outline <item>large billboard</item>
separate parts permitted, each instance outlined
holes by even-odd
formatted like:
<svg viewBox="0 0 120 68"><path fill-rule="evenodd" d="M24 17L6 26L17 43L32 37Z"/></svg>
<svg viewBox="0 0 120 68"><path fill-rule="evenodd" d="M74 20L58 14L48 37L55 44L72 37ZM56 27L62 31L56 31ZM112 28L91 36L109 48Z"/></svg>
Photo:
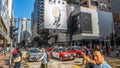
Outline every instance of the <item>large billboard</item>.
<svg viewBox="0 0 120 68"><path fill-rule="evenodd" d="M89 13L84 12L80 12L78 13L72 17L72 21L73 25L72 23L73 27L73 32L77 34L78 33L87 33L91 34L93 32L92 29L92 25L91 14Z"/></svg>
<svg viewBox="0 0 120 68"><path fill-rule="evenodd" d="M45 0L45 5L44 10L45 8L44 16L45 14L44 19L44 24L45 22L44 26L45 28L52 29L67 29L67 19L66 6L66 1L60 0L51 1L53 0L49 1L50 0Z"/></svg>
<svg viewBox="0 0 120 68"><path fill-rule="evenodd" d="M82 12L81 12L81 23L80 21L81 25L82 33L92 33L92 25L91 14L90 13Z"/></svg>

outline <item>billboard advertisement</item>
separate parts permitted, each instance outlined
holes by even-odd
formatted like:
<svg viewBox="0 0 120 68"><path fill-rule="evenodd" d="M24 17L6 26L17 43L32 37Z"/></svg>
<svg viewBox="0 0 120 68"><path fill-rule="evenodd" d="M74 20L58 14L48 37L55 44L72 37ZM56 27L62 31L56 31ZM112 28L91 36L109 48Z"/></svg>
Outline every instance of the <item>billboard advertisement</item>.
<svg viewBox="0 0 120 68"><path fill-rule="evenodd" d="M92 25L91 14L89 13L84 12L80 12L78 13L72 17L72 22L74 23L73 26L73 32L77 34L78 33L87 33L91 34L92 32Z"/></svg>
<svg viewBox="0 0 120 68"><path fill-rule="evenodd" d="M44 24L45 22L44 26L45 28L52 29L67 29L67 19L66 6L66 1L61 0L57 0L53 1L46 0L45 3L45 5L44 10L45 8L44 16L45 14L44 19Z"/></svg>
<svg viewBox="0 0 120 68"><path fill-rule="evenodd" d="M92 25L91 14L90 13L82 12L81 12L81 23L80 21L81 25L82 33L92 33Z"/></svg>

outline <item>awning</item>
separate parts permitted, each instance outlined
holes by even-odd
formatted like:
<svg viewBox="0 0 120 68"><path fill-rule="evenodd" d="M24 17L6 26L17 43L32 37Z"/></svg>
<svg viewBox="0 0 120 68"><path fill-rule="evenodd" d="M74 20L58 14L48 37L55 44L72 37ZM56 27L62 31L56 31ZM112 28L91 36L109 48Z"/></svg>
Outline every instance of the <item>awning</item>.
<svg viewBox="0 0 120 68"><path fill-rule="evenodd" d="M10 37L9 37L7 41L7 44L11 44L12 41Z"/></svg>
<svg viewBox="0 0 120 68"><path fill-rule="evenodd" d="M7 39L6 35L2 29L0 27L0 39Z"/></svg>

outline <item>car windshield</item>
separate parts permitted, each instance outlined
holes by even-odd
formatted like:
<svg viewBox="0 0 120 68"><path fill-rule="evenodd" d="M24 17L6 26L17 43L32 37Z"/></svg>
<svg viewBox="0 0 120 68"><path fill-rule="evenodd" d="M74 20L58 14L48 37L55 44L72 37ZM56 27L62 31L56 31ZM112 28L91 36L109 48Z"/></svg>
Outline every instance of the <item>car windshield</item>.
<svg viewBox="0 0 120 68"><path fill-rule="evenodd" d="M59 52L66 52L66 48L59 48Z"/></svg>
<svg viewBox="0 0 120 68"><path fill-rule="evenodd" d="M38 49L30 49L29 52L32 53L39 53L41 51Z"/></svg>
<svg viewBox="0 0 120 68"><path fill-rule="evenodd" d="M82 48L78 47L74 47L74 50L82 50Z"/></svg>

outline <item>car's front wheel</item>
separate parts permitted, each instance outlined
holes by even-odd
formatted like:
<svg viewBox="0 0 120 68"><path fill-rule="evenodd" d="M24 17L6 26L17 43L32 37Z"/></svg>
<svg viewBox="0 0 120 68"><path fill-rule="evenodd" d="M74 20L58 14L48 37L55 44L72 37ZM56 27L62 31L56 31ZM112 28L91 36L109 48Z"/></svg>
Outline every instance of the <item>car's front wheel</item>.
<svg viewBox="0 0 120 68"><path fill-rule="evenodd" d="M29 55L27 53L26 58L26 59L29 63Z"/></svg>

